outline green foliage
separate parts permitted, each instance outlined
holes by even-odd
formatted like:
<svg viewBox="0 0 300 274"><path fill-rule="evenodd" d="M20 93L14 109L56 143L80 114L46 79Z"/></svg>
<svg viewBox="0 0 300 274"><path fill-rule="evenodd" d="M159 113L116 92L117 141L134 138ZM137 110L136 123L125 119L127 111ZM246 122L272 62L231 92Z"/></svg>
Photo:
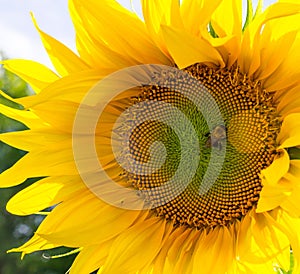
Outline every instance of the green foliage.
<svg viewBox="0 0 300 274"><path fill-rule="evenodd" d="M290 157L291 160L300 159L300 148L294 147L290 147L292 148L288 148L288 153Z"/></svg>
<svg viewBox="0 0 300 274"><path fill-rule="evenodd" d="M0 89L9 95L14 98L24 97L25 96L31 95L34 93L33 92L26 82L21 79L12 73L4 69L0 69Z"/></svg>
<svg viewBox="0 0 300 274"><path fill-rule="evenodd" d="M243 32L246 29L249 24L253 19L253 11L252 0L247 0L247 9L246 18L243 28Z"/></svg>

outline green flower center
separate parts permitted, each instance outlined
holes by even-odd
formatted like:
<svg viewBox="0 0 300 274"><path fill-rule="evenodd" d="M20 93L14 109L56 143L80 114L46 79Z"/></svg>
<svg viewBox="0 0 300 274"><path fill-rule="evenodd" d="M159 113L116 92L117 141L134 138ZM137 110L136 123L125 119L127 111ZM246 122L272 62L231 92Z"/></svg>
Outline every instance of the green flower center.
<svg viewBox="0 0 300 274"><path fill-rule="evenodd" d="M201 91L197 87L189 86L181 79L174 82L174 90L169 88L157 86L146 86L141 89L140 95L136 98L132 98L134 104L149 101L159 101L170 104L184 114L192 124L197 135L200 149L199 162L196 173L190 182L181 182L188 186L171 201L151 209L154 214L171 221L176 225L184 225L197 228L210 227L227 225L242 217L257 204L262 186L259 172L271 164L276 154L276 137L280 128L280 123L273 100L273 94L267 92L261 87L260 82L253 81L239 71L236 66L229 69L215 69L202 64L195 64L183 70L199 81L209 92L217 104L224 120L225 125L214 124L212 130L209 130L208 122L195 104L176 90L185 89L195 96L200 96ZM149 147L157 140L164 144L167 155L163 164L159 169L150 174L139 175L128 172L124 175L131 186L139 190L155 189L170 180L175 173L181 159L192 161L191 157L194 148L192 141L189 146L182 147L174 129L162 122L153 120L149 120L141 123L130 135L130 152L137 162L147 163L150 159ZM213 150L219 158L225 150L225 160L221 162L220 172L216 180L209 182L207 191L200 193L199 189L203 188L203 179L207 171ZM162 193L157 192L150 197L144 197L149 204L161 199ZM155 75L158 81L164 82L163 75ZM190 133L187 129L185 138L192 138ZM144 114L147 118L147 108L145 107ZM208 110L212 106L207 105Z"/></svg>

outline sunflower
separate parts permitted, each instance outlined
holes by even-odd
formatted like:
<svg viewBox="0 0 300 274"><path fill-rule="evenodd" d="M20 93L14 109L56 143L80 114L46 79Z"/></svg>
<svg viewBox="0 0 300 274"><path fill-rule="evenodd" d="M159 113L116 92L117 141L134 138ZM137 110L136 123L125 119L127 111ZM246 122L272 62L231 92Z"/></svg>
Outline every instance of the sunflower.
<svg viewBox="0 0 300 274"><path fill-rule="evenodd" d="M300 243L300 182L300 105L299 88L300 4L294 0L279 1L263 11L261 1L254 15L251 0L247 1L247 16L244 23L242 16L242 0L163 0L159 1L141 0L143 20L113 0L69 0L69 8L76 32L77 55L40 29L33 18L36 27L55 68L55 72L36 62L27 60L8 60L3 62L5 68L26 80L35 91L35 95L14 100L2 92L6 98L21 105L24 109L14 109L0 104L1 113L24 124L28 130L0 134L0 140L10 145L29 152L12 167L0 174L1 188L19 185L28 178L39 178L36 182L15 195L7 204L8 211L18 215L41 214L47 215L31 239L21 247L12 249L11 252L22 252L22 256L36 251L65 246L73 248L78 253L69 273L90 273L94 271L103 274L127 273L273 273L277 269L289 270L290 266L290 250L295 255L294 272L299 273Z"/></svg>

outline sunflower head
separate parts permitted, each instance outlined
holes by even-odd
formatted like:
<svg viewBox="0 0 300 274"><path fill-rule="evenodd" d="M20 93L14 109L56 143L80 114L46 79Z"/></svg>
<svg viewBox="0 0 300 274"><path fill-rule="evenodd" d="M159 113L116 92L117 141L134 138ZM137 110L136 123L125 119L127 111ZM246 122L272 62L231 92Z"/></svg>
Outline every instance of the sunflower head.
<svg viewBox="0 0 300 274"><path fill-rule="evenodd" d="M19 99L7 98L23 106L20 111L0 104L1 113L25 124L28 130L1 134L0 140L29 152L11 168L0 174L1 187L20 184L28 178L37 177L42 178L13 197L7 205L9 211L18 215L45 214L44 209L52 208L31 239L21 247L12 250L23 254L63 246L71 247L79 253L69 273L141 273L274 273L274 269L288 270L290 266L290 250L294 253L296 274L299 270L300 242L299 236L300 154L300 109L298 60L300 5L294 0L280 1L263 10L259 6L253 16L252 1L247 1L247 16L243 24L241 0L183 0L141 1L143 15L142 19L113 0L95 1L71 0L69 6L76 33L78 55L44 32L35 24L55 68L55 72L33 61L17 60L4 61L4 66L27 81L35 91L35 95Z"/></svg>

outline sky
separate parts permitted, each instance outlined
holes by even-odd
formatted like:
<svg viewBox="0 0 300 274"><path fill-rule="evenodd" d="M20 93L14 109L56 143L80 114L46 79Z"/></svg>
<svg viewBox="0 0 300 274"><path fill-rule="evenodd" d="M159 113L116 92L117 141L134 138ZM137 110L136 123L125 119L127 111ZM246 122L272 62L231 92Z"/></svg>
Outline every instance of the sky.
<svg viewBox="0 0 300 274"><path fill-rule="evenodd" d="M38 34L34 27L29 13L32 11L41 29L57 39L75 51L75 36L70 17L68 13L68 0L0 0L0 51L3 51L6 56L10 58L16 58L31 59L51 67L49 59L43 47ZM119 0L120 3L131 10L131 1L136 11L140 11L139 0ZM265 0L265 6L266 6L275 1L276 0Z"/></svg>

